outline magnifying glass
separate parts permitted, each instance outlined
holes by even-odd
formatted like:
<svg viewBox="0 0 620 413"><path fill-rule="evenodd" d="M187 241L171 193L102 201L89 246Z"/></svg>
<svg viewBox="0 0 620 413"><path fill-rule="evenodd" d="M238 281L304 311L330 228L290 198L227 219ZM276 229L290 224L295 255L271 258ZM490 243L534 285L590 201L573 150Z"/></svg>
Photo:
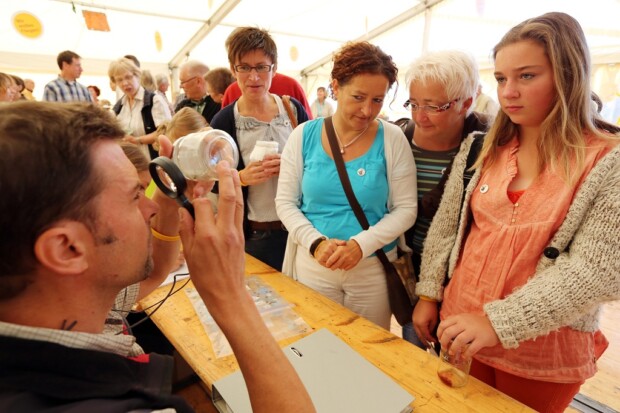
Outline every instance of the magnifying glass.
<svg viewBox="0 0 620 413"><path fill-rule="evenodd" d="M194 219L194 209L192 204L185 194L187 187L187 182L185 177L178 166L171 160L165 157L159 157L152 160L149 164L149 170L152 178L160 190L167 196L176 200L178 204L188 210Z"/></svg>

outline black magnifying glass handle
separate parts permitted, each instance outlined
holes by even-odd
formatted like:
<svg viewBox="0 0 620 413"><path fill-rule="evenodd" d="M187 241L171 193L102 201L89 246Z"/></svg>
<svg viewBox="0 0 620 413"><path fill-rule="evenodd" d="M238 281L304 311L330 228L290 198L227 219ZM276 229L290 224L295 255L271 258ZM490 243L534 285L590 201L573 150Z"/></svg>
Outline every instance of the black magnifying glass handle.
<svg viewBox="0 0 620 413"><path fill-rule="evenodd" d="M179 168L171 159L164 157L158 157L149 162L149 171L152 178L160 190L167 196L176 200L178 204L188 210L188 211L194 219L194 208L190 201L185 195L185 191L187 187L187 183L185 177Z"/></svg>
<svg viewBox="0 0 620 413"><path fill-rule="evenodd" d="M193 205L189 199L185 196L183 194L183 196L176 198L178 204L184 208L189 212L193 219L195 219L195 214Z"/></svg>

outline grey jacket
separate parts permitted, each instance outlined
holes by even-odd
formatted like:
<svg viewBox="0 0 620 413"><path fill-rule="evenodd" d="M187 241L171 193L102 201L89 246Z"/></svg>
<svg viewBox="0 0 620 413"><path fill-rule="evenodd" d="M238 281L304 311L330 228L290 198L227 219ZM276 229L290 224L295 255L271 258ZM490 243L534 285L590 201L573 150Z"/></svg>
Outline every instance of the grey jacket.
<svg viewBox="0 0 620 413"><path fill-rule="evenodd" d="M597 330L600 307L603 302L620 299L620 144L597 163L579 189L562 224L541 256L535 273L524 286L503 299L487 303L483 308L491 322L504 348L517 348L520 342L540 336L565 326L581 331L593 332ZM452 276L461 250L470 212L469 201L481 175L480 167L476 170L467 188L464 203L460 209L463 190L463 172L472 137L464 140L454 161L453 172L450 176L440 205L431 225L426 239L422 258L420 280L416 287L416 294L442 300L444 278Z"/></svg>

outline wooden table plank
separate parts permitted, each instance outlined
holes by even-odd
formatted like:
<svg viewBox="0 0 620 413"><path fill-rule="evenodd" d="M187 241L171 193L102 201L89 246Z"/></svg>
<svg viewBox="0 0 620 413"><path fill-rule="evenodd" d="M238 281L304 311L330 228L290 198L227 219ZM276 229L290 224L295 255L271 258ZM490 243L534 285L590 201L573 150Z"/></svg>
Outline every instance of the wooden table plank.
<svg viewBox="0 0 620 413"><path fill-rule="evenodd" d="M416 397L412 405L416 412L531 412L532 410L472 377L465 388L455 389L445 386L436 375L437 360L429 354L292 279L281 274L251 256L247 256L245 272L249 275L257 275L294 306L294 310L314 329L327 328ZM207 335L186 295L180 292L170 297L166 302L152 317L154 321L183 357L210 389L213 382L237 370L238 366L234 356L216 358ZM161 300L169 291L169 286L160 288L140 303L145 307ZM282 346L292 343L303 336L297 336L278 342Z"/></svg>

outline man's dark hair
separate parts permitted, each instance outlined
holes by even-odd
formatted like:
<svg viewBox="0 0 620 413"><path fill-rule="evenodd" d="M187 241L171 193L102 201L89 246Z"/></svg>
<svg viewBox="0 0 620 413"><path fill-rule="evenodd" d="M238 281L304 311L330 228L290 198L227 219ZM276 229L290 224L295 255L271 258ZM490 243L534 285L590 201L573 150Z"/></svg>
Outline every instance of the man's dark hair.
<svg viewBox="0 0 620 413"><path fill-rule="evenodd" d="M96 96L99 97L101 92L99 88L95 85L90 85L86 88L92 88L95 92Z"/></svg>
<svg viewBox="0 0 620 413"><path fill-rule="evenodd" d="M62 52L57 56L57 62L59 69L62 69L62 63L64 62L70 65L72 62L74 58L79 59L81 58L77 53L67 50Z"/></svg>
<svg viewBox="0 0 620 413"><path fill-rule="evenodd" d="M139 68L140 68L140 63L137 57L133 55L128 54L123 56L125 58L132 60L135 65Z"/></svg>
<svg viewBox="0 0 620 413"><path fill-rule="evenodd" d="M124 133L113 116L107 111L95 105L86 105L82 103L69 103L61 105L53 102L32 102L26 101L0 106L0 151L2 158L0 165L0 255L0 300L15 296L30 283L30 275L37 265L33 247L38 237L53 224L65 219L83 222L92 229L95 221L92 199L103 189L100 179L94 171L92 160L93 152L92 148L97 142L122 138Z"/></svg>

